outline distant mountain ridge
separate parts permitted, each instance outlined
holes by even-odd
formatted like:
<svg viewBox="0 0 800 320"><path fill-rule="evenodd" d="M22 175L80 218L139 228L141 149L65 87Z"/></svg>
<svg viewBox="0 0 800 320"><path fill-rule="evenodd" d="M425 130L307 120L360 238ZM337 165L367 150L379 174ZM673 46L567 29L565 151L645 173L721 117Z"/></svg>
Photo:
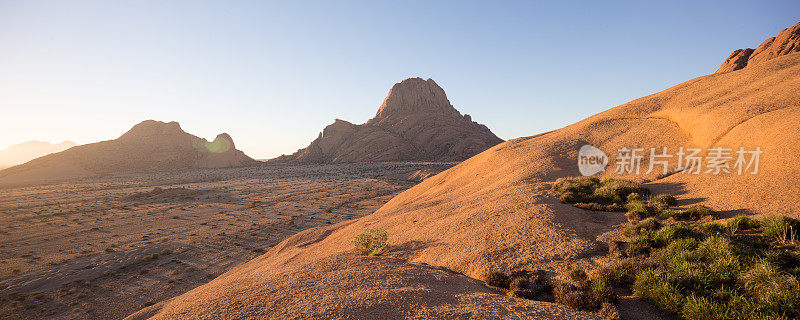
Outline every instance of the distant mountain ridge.
<svg viewBox="0 0 800 320"><path fill-rule="evenodd" d="M81 177L124 172L152 171L189 168L215 168L254 165L259 163L235 148L234 142L227 133L220 134L211 142L183 131L177 122L166 122L147 120L136 125L117 139L76 146L64 151L44 156L16 166L0 171L0 182L44 180Z"/></svg>
<svg viewBox="0 0 800 320"><path fill-rule="evenodd" d="M491 132L486 126L474 122L469 115L462 115L450 103L443 89L431 79L411 78L394 85L379 109L375 117L360 125L337 119L323 130L318 137L309 146L290 155L286 155L270 160L276 162L321 163L421 160L434 161L462 161L504 141Z"/></svg>
<svg viewBox="0 0 800 320"><path fill-rule="evenodd" d="M60 143L51 143L43 141L33 140L13 145L0 151L0 169L5 168L24 163L33 159L52 153L63 151L77 145L75 142L69 141L64 141Z"/></svg>

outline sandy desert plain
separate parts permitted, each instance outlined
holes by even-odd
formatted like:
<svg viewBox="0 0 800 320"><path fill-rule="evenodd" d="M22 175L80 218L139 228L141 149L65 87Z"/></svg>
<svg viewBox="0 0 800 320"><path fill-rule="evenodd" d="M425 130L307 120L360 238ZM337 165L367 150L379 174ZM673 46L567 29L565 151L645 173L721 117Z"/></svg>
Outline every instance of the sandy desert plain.
<svg viewBox="0 0 800 320"><path fill-rule="evenodd" d="M435 173L451 167L452 163L367 163L361 164L305 165L265 165L249 167L142 173L29 186L1 186L0 194L0 318L5 319L119 319L156 302L168 299L209 281L238 264L255 258L289 236L305 229L332 224L370 214L398 193L417 183L415 172Z"/></svg>

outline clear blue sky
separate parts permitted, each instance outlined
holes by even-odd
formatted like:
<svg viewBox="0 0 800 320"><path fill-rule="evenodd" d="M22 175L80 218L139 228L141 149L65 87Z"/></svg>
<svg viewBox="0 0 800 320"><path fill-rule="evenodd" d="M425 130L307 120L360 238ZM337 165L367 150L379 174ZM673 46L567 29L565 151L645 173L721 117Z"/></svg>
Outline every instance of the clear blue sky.
<svg viewBox="0 0 800 320"><path fill-rule="evenodd" d="M270 158L305 146L336 117L360 124L373 116L391 86L407 77L434 78L445 90L454 106L505 139L526 136L558 128L622 103L714 71L733 49L757 46L761 41L800 21L800 1L674 1L657 3L588 1L517 2L419 1L97 1L0 1L0 148L30 140L92 142L116 138L137 122L147 119L180 122L184 130L210 139L220 132L229 132L241 150L256 158Z"/></svg>

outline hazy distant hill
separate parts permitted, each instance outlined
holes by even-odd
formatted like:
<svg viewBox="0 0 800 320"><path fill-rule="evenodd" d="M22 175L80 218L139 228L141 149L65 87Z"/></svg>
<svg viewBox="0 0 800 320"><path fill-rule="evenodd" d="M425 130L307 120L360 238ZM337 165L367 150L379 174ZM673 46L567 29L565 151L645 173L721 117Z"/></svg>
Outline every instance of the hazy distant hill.
<svg viewBox="0 0 800 320"><path fill-rule="evenodd" d="M23 164L0 171L0 183L12 183L82 177L123 172L152 171L187 168L210 168L252 165L260 163L252 159L236 148L230 136L225 133L220 134L211 142L183 131L177 122L164 122L148 120L136 125L117 139L77 146L67 150L35 159Z"/></svg>
<svg viewBox="0 0 800 320"><path fill-rule="evenodd" d="M0 169L5 168L24 163L31 160L48 154L62 151L77 145L71 141L66 141L55 144L47 142L34 140L14 145L0 151Z"/></svg>
<svg viewBox="0 0 800 320"><path fill-rule="evenodd" d="M481 152L503 141L491 132L486 126L474 122L469 115L461 115L450 103L443 89L430 79L410 78L394 85L375 116L364 124L358 125L339 119L325 128L318 138L307 147L291 155L284 155L272 161L307 163L326 163L415 160L442 161L461 161Z"/></svg>

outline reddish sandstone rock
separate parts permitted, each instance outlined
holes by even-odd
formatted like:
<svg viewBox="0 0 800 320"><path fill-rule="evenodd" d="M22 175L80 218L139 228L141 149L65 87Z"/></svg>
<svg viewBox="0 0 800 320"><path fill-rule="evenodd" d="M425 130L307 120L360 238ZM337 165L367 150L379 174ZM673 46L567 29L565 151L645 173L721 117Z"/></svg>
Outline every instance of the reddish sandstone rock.
<svg viewBox="0 0 800 320"><path fill-rule="evenodd" d="M284 155L272 161L308 163L328 163L378 161L424 160L437 161L462 161L503 141L485 126L472 121L470 115L461 115L450 103L443 89L430 79L410 78L394 85L375 116L364 124L356 125L339 119L325 128L318 138L307 147L291 155Z"/></svg>
<svg viewBox="0 0 800 320"><path fill-rule="evenodd" d="M791 27L783 30L777 36L766 39L757 49L739 49L734 51L726 60L716 72L717 73L729 72L741 69L747 66L764 62L779 56L800 52L800 22Z"/></svg>

